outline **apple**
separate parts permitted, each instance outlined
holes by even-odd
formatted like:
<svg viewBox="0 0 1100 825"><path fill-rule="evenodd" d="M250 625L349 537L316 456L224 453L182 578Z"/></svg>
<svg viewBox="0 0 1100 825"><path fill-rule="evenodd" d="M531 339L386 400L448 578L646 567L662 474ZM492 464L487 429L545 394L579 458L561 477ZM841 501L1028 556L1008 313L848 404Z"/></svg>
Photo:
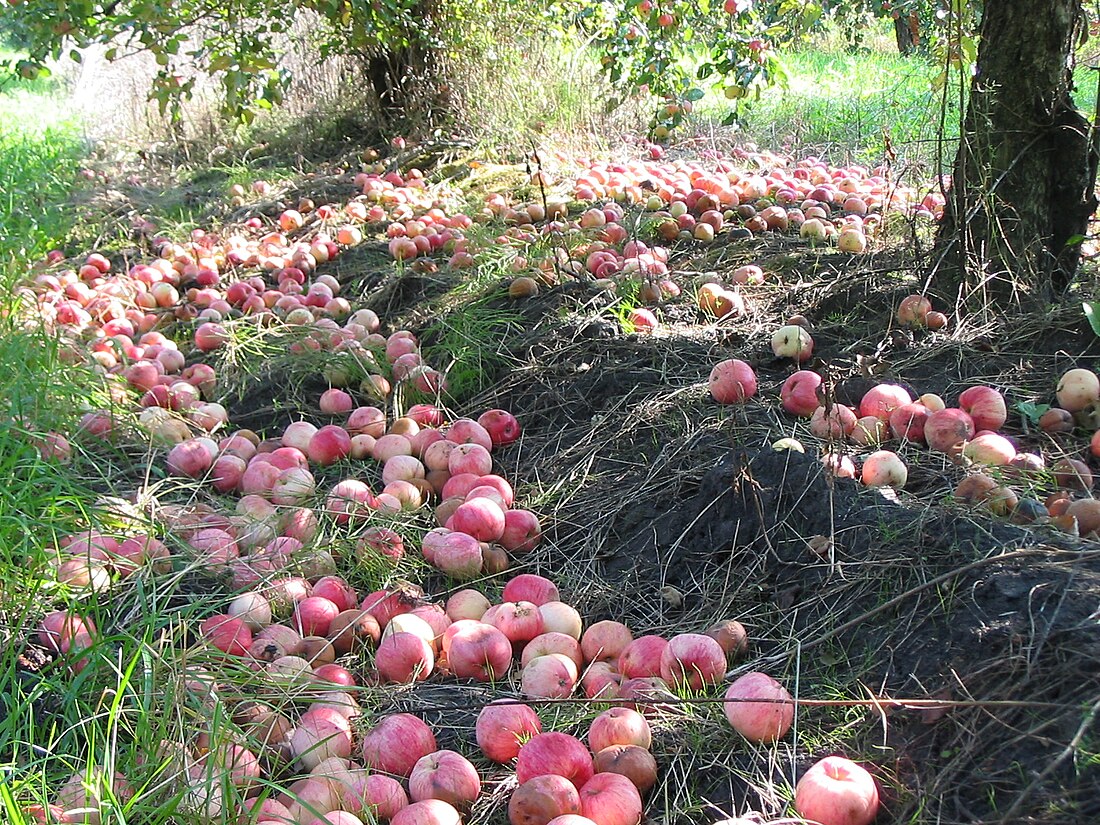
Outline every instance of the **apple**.
<svg viewBox="0 0 1100 825"><path fill-rule="evenodd" d="M1056 393L1057 400L1060 407L1072 413L1077 412L1100 400L1100 379L1094 371L1082 368L1076 368L1067 371L1062 375L1057 384Z"/></svg>
<svg viewBox="0 0 1100 825"><path fill-rule="evenodd" d="M625 679L641 678L655 676L660 677L662 657L669 641L658 635L651 634L639 637L630 642L622 652L618 660L618 669Z"/></svg>
<svg viewBox="0 0 1100 825"><path fill-rule="evenodd" d="M924 295L912 294L903 299L900 303L897 312L897 322L904 326L925 326L926 318L931 309L931 303Z"/></svg>
<svg viewBox="0 0 1100 825"><path fill-rule="evenodd" d="M521 784L537 776L554 773L569 780L580 790L593 775L594 771L592 756L582 742L574 737L560 732L546 732L534 735L521 746L517 757L516 776Z"/></svg>
<svg viewBox="0 0 1100 825"><path fill-rule="evenodd" d="M458 810L445 801L436 799L428 799L418 802L414 802L398 811L390 821L390 825L461 825L461 816Z"/></svg>
<svg viewBox="0 0 1100 825"><path fill-rule="evenodd" d="M750 741L766 743L782 738L793 724L795 709L791 695L778 681L761 672L750 672L740 677L730 685L725 694L726 702L723 709L729 723L736 731Z"/></svg>
<svg viewBox="0 0 1100 825"><path fill-rule="evenodd" d="M434 654L429 643L419 636L409 632L397 632L381 640L375 652L375 663L380 677L387 682L405 683L413 681L423 681L430 676L434 667Z"/></svg>
<svg viewBox="0 0 1100 825"><path fill-rule="evenodd" d="M640 745L612 745L595 753L594 763L597 774L604 773L614 773L624 776L632 782L641 794L648 792L656 783L658 776L658 770L656 762L650 751Z"/></svg>
<svg viewBox="0 0 1100 825"><path fill-rule="evenodd" d="M813 339L805 328L799 325L786 325L779 328L771 337L771 349L777 358L790 358L798 362L806 361L811 357L813 349Z"/></svg>
<svg viewBox="0 0 1100 825"><path fill-rule="evenodd" d="M522 669L520 676L521 692L526 696L534 698L548 698L552 699L565 698L571 695L579 679L578 667L574 661L563 653L550 653L532 658Z"/></svg>
<svg viewBox="0 0 1100 825"><path fill-rule="evenodd" d="M1007 416L1007 410L1004 397L994 389L984 386L977 386L969 388L961 393L959 399L959 407L970 415L977 431L987 430L995 431L1005 424Z"/></svg>
<svg viewBox="0 0 1100 825"><path fill-rule="evenodd" d="M508 806L508 816L510 825L545 825L556 817L566 814L579 814L581 809L580 797L577 788L566 778L553 774L538 775L518 786L513 793Z"/></svg>
<svg viewBox="0 0 1100 825"><path fill-rule="evenodd" d="M891 412L889 418L890 430L895 438L906 440L916 443L925 443L924 426L932 413L924 405L916 403L907 403L898 407Z"/></svg>
<svg viewBox="0 0 1100 825"><path fill-rule="evenodd" d="M672 637L661 653L660 666L660 674L667 683L675 687L687 687L698 692L706 685L715 684L723 677L726 667L726 654L717 641L707 635L692 633L684 633Z"/></svg>
<svg viewBox="0 0 1100 825"><path fill-rule="evenodd" d="M402 713L385 717L363 736L361 747L363 762L367 768L404 777L408 776L419 759L438 750L435 737L428 725L416 716Z"/></svg>
<svg viewBox="0 0 1100 825"><path fill-rule="evenodd" d="M533 512L522 509L509 509L504 512L504 530L497 541L504 549L515 554L520 554L528 552L536 548L541 541L541 526L538 518Z"/></svg>
<svg viewBox="0 0 1100 825"><path fill-rule="evenodd" d="M582 634L580 642L582 654L586 663L602 661L617 664L620 657L625 649L634 640L632 632L625 624L610 620L603 620L590 625Z"/></svg>
<svg viewBox="0 0 1100 825"><path fill-rule="evenodd" d="M857 421L856 413L848 406L836 402L827 407L822 405L813 411L810 421L810 428L812 433L820 438L831 440L846 440L855 428Z"/></svg>
<svg viewBox="0 0 1100 825"><path fill-rule="evenodd" d="M448 667L457 678L470 678L483 682L495 681L503 677L507 672L512 660L512 646L508 637L494 626L478 621L468 626L460 628L451 636L447 652Z"/></svg>
<svg viewBox="0 0 1100 825"><path fill-rule="evenodd" d="M505 602L526 601L540 606L548 602L560 600L560 595L557 585L547 578L534 574L525 573L515 576L506 583L501 594L501 600Z"/></svg>
<svg viewBox="0 0 1100 825"><path fill-rule="evenodd" d="M780 394L783 408L790 413L802 417L810 417L821 404L818 394L818 390L823 380L818 373L808 370L799 370L787 378L781 388Z"/></svg>
<svg viewBox="0 0 1100 825"><path fill-rule="evenodd" d="M965 443L962 449L962 455L977 464L1000 466L1008 464L1017 453L1015 446L1005 437L993 432L984 432Z"/></svg>
<svg viewBox="0 0 1100 825"><path fill-rule="evenodd" d="M520 662L523 669L535 658L553 653L564 655L571 660L579 671L584 664L579 643L575 637L565 633L551 631L540 634L530 641L522 649Z"/></svg>
<svg viewBox="0 0 1100 825"><path fill-rule="evenodd" d="M498 763L508 763L517 756L521 745L533 736L542 732L541 722L536 712L530 706L505 699L494 701L482 708L478 716L475 727L475 737L478 745L487 758Z"/></svg>
<svg viewBox="0 0 1100 825"><path fill-rule="evenodd" d="M801 777L796 786L794 804L796 812L805 819L825 825L868 825L876 818L879 808L879 795L876 781L865 768L841 756L829 756L817 762Z"/></svg>
<svg viewBox="0 0 1100 825"><path fill-rule="evenodd" d="M859 410L859 416L873 416L885 420L889 418L891 412L899 407L912 402L913 400L909 392L902 386L885 383L874 386L865 393L860 403Z"/></svg>
<svg viewBox="0 0 1100 825"><path fill-rule="evenodd" d="M510 444L519 439L522 429L516 417L507 411L499 409L494 409L482 413L476 421L488 432L494 448Z"/></svg>
<svg viewBox="0 0 1100 825"><path fill-rule="evenodd" d="M729 404L742 402L754 396L757 391L757 381L755 373L749 365L743 361L736 359L727 359L717 364L713 367L708 380L711 394L718 403Z"/></svg>
<svg viewBox="0 0 1100 825"><path fill-rule="evenodd" d="M636 711L625 707L614 707L600 713L589 725L588 739L590 748L594 754L613 745L635 745L648 749L652 741L650 726L644 716Z"/></svg>
<svg viewBox="0 0 1100 825"><path fill-rule="evenodd" d="M881 450L873 453L865 459L862 469L861 480L867 486L900 488L904 487L908 476L908 471L906 465L896 453L886 450Z"/></svg>
<svg viewBox="0 0 1100 825"><path fill-rule="evenodd" d="M955 457L960 453L963 444L973 438L975 431L974 421L968 413L958 408L947 408L931 412L924 425L924 437L930 449Z"/></svg>
<svg viewBox="0 0 1100 825"><path fill-rule="evenodd" d="M475 766L462 755L452 750L440 750L423 757L416 762L409 776L409 796L415 802L431 799L442 800L460 809L472 804L481 793L481 782Z"/></svg>
<svg viewBox="0 0 1100 825"><path fill-rule="evenodd" d="M599 825L637 825L641 821L643 809L641 797L638 789L630 779L617 773L607 772L595 774L579 788L582 815L587 817Z"/></svg>

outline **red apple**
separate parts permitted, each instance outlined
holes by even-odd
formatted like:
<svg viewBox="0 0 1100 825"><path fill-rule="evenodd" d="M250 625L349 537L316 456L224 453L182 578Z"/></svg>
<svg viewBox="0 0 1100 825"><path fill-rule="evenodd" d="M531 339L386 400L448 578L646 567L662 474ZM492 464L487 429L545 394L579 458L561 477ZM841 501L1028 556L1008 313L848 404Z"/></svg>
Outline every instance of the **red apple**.
<svg viewBox="0 0 1100 825"><path fill-rule="evenodd" d="M452 750L440 750L422 757L414 766L409 777L409 791L411 799L415 802L431 799L440 799L460 809L472 804L481 793L481 783L476 768L462 755Z"/></svg>
<svg viewBox="0 0 1100 825"><path fill-rule="evenodd" d="M489 434L493 447L508 445L519 439L521 432L521 427L515 416L505 410L496 409L487 411L476 420Z"/></svg>
<svg viewBox="0 0 1100 825"><path fill-rule="evenodd" d="M545 825L556 817L566 814L579 814L581 809L580 798L577 788L568 779L554 774L547 774L534 777L517 787L509 801L508 814L510 825Z"/></svg>
<svg viewBox="0 0 1100 825"><path fill-rule="evenodd" d="M521 746L517 757L516 772L517 778L522 784L537 776L548 774L556 774L570 780L579 790L594 774L592 757L585 746L577 738L558 732L537 733Z"/></svg>
<svg viewBox="0 0 1100 825"><path fill-rule="evenodd" d="M728 700L723 707L727 719L733 728L748 740L758 742L772 742L784 736L793 723L795 709L791 696L781 684L766 674L759 672L751 672L742 676L732 683L724 696Z"/></svg>
<svg viewBox="0 0 1100 825"><path fill-rule="evenodd" d="M595 774L579 789L582 814L599 825L637 825L641 820L643 808L640 794L633 782L621 774L608 772Z"/></svg>
<svg viewBox="0 0 1100 825"><path fill-rule="evenodd" d="M364 765L369 769L406 777L410 774L417 761L424 756L438 749L434 735L429 727L419 718L410 714L395 714L384 718L364 735L361 746Z"/></svg>
<svg viewBox="0 0 1100 825"><path fill-rule="evenodd" d="M696 691L700 690L706 685L715 684L723 677L726 667L726 657L725 652L716 640L707 635L691 633L674 635L662 651L660 662L661 677L673 687L687 687Z"/></svg>
<svg viewBox="0 0 1100 825"><path fill-rule="evenodd" d="M829 756L815 763L802 777L796 785L794 805L799 816L822 825L869 825L876 817L879 807L879 795L876 782L869 772L861 766L843 757Z"/></svg>
<svg viewBox="0 0 1100 825"><path fill-rule="evenodd" d="M780 393L783 407L786 411L801 417L810 417L821 404L818 394L818 390L823 380L818 373L808 370L799 370L788 377L782 386Z"/></svg>
<svg viewBox="0 0 1100 825"><path fill-rule="evenodd" d="M961 393L959 399L959 407L970 415L973 421L976 431L988 430L995 431L1003 426L1007 418L1007 410L1004 397L994 389L984 386L976 386L969 388Z"/></svg>

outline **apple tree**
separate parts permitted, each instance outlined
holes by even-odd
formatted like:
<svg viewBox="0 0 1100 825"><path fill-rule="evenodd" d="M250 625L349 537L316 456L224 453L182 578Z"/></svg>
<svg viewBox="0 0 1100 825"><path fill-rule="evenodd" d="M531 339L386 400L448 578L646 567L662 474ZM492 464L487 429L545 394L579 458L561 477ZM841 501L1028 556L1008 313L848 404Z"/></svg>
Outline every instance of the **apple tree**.
<svg viewBox="0 0 1100 825"><path fill-rule="evenodd" d="M973 69L962 132L932 266L932 275L980 290L983 295L999 301L1011 298L1028 301L1048 299L1063 291L1075 273L1097 199L1094 191L1100 154L1100 135L1073 102L1074 49L1088 31L1082 0L999 0L983 4L977 53ZM967 5L961 0L951 0L951 13L962 13Z"/></svg>
<svg viewBox="0 0 1100 825"><path fill-rule="evenodd" d="M98 43L107 46L109 60L140 51L152 54L159 68L150 94L165 111L178 112L177 103L193 94L198 79L191 66L207 71L221 81L224 114L247 123L261 110L279 105L291 79L281 61L280 48L290 34L296 18L308 13L313 19L309 34L324 56L343 55L359 59L384 111L402 108L411 90L439 91L437 55L461 47L462 39L491 8L490 0L293 0L279 5L255 0L113 0L104 4L90 0L7 0L8 6L0 19L0 33L21 55L8 61L9 74L29 78L47 73L51 60L81 60L81 49Z"/></svg>

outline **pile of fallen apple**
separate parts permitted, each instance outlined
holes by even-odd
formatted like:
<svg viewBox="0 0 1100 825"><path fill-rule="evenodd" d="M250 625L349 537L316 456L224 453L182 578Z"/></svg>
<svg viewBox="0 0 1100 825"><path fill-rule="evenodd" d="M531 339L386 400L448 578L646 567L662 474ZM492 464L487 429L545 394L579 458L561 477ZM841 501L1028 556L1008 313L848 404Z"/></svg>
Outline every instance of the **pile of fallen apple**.
<svg viewBox="0 0 1100 825"><path fill-rule="evenodd" d="M834 477L856 478L856 456L851 450L875 448L892 440L904 447L926 447L967 469L953 495L957 502L975 505L993 515L1008 516L1021 524L1042 520L1074 535L1096 536L1100 530L1100 501L1092 497L1093 473L1084 460L1063 454L1048 467L1042 454L1019 451L1011 438L1000 432L1009 417L1005 397L993 387L977 385L960 392L956 406L947 407L943 399L931 392L914 399L906 387L883 382L866 391L857 408L829 400L821 373L800 368L787 378L779 391L782 408L796 417L809 419L809 432L825 443L822 463ZM1086 452L1100 459L1100 379L1094 371L1075 367L1062 374L1055 391L1057 405L1047 409L1038 419L1038 427L1047 434L1072 433L1078 426L1092 431ZM721 404L742 403L757 394L757 378L751 366L738 358L716 363L709 377L710 395ZM879 448L864 457L858 476L869 487L904 488L908 479L908 467L896 451ZM770 341L773 355L799 363L811 359L814 342L803 318L795 321L778 329ZM896 320L904 326L943 328L947 318L933 311L927 298L915 294L901 301ZM776 449L804 449L799 441L788 437L775 442ZM1027 491L1022 499L1017 490Z"/></svg>
<svg viewBox="0 0 1100 825"><path fill-rule="evenodd" d="M457 825L483 792L477 766L459 752L438 748L434 731L418 717L403 713L380 718L363 731L354 672L338 662L374 660L365 678L374 683L404 683L443 678L507 684L532 701L569 697L579 688L590 700L612 704L591 721L584 741L561 731L545 731L535 706L504 698L483 707L476 720L475 743L488 763L514 766L516 787L507 806L511 825L635 825L643 818L643 797L657 781L658 765L649 750L652 739L647 715L676 700L670 690L699 695L721 682L730 661L747 650L747 634L737 621L722 622L703 633L637 637L621 622L601 621L584 628L578 611L562 601L555 583L535 574L520 574L507 581L497 604L475 589L458 590L442 605L429 603L415 587L385 589L362 598L341 577L281 577L259 583L200 625L201 643L223 655L226 669L190 667L184 687L221 725L200 730L191 742L161 742L156 756L169 766L161 775L162 793L176 796L183 811L203 817L285 825L347 825L378 820L404 825ZM878 786L864 768L834 755L812 766L796 787L794 805L800 816L825 824L870 823L878 809ZM787 734L796 710L791 695L768 675L754 671L738 678L725 690L725 717L750 742L769 743ZM47 822L97 822L109 812L108 798L124 803L133 795L128 779L120 773L111 778L79 772L58 791ZM94 639L94 625L70 612L55 612L45 618L38 633L42 643L73 656ZM274 795L265 779L277 782L285 790Z"/></svg>

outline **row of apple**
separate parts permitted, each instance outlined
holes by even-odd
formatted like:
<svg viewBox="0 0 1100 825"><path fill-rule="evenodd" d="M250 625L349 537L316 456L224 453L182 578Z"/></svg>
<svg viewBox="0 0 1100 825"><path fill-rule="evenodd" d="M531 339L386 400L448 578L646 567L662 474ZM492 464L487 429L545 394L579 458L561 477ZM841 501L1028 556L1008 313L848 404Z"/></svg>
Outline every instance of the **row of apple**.
<svg viewBox="0 0 1100 825"><path fill-rule="evenodd" d="M242 662L259 675L254 682L233 681L235 727L228 730L201 729L189 742L163 742L158 756L171 765L172 787L185 810L218 818L238 807L241 815L283 825L353 825L363 815L396 823L455 825L481 792L481 779L472 761L455 751L439 750L430 727L412 714L386 716L357 739L352 722L362 714L355 696L356 676L336 659L373 650L373 681L406 682L455 677L498 683L508 678L516 650L521 668L515 677L520 691L534 700L569 696L578 685L594 700L628 700L601 713L588 726L588 746L569 734L546 730L533 707L510 700L495 701L479 712L475 743L489 762L514 765L519 785L509 801L510 825L546 825L562 815L582 816L596 825L637 825L643 813L643 797L657 781L658 765L648 749L652 739L646 717L672 698L668 688L704 691L721 681L729 660L743 653L748 641L738 622L722 622L703 634L635 637L621 622L601 621L584 628L578 611L562 601L553 581L527 573L510 579L495 606L479 590L459 590L443 605L427 603L414 589L381 590L362 599L339 577L277 579L235 597L224 614L209 617L201 624L202 643ZM878 786L864 768L833 756L811 769L796 788L794 807L801 816L830 825L867 825L878 811ZM787 734L796 709L791 695L768 675L753 671L728 685L722 710L732 727L750 742L769 743ZM57 792L53 821L98 821L106 805L97 786L78 773ZM59 651L70 650L78 637L94 635L94 625L69 612L47 615L38 632L43 643ZM209 703L218 704L222 683L234 678L210 665L187 672L187 689ZM250 686L260 698L278 687L297 687L296 702L243 701ZM257 798L266 778L285 785L282 795ZM125 776L114 777L115 799L132 794Z"/></svg>

